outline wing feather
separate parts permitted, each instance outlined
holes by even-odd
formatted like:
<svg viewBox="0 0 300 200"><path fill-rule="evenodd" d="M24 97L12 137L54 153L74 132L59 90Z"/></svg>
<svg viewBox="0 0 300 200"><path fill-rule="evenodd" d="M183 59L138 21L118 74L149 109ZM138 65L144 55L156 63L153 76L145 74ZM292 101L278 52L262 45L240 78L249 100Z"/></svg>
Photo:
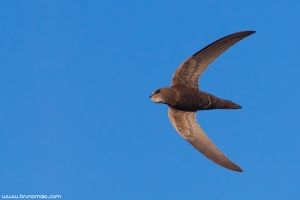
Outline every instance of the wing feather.
<svg viewBox="0 0 300 200"><path fill-rule="evenodd" d="M242 32L238 32L224 37L214 42L197 52L193 55L184 61L175 72L172 78L172 86L177 85L182 85L194 88L198 88L198 80L201 75L210 64L218 57L229 48L236 43L246 37L256 32L254 31L244 31Z"/></svg>
<svg viewBox="0 0 300 200"><path fill-rule="evenodd" d="M242 172L242 169L226 157L213 143L207 136L201 128L196 121L196 112L188 112L175 109L170 107L169 110L169 117L172 124L180 135L196 148L200 152L209 159L219 165L231 170Z"/></svg>

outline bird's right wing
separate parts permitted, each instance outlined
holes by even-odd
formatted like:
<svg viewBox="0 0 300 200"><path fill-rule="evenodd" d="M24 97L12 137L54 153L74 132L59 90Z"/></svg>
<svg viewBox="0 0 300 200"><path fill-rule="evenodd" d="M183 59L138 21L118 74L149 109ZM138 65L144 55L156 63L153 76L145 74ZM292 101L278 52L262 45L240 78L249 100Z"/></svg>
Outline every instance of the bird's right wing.
<svg viewBox="0 0 300 200"><path fill-rule="evenodd" d="M224 37L214 42L197 52L193 55L184 61L175 72L172 78L172 85L182 85L188 87L194 88L198 88L198 80L201 75L208 66L218 57L229 48L236 43L246 37L256 32L254 31L244 31L242 32L238 32Z"/></svg>
<svg viewBox="0 0 300 200"><path fill-rule="evenodd" d="M211 141L200 127L196 121L196 112L188 112L175 109L170 107L169 110L169 117L172 124L180 135L196 148L200 152L209 159L219 165L231 170L242 172L242 169L226 157Z"/></svg>

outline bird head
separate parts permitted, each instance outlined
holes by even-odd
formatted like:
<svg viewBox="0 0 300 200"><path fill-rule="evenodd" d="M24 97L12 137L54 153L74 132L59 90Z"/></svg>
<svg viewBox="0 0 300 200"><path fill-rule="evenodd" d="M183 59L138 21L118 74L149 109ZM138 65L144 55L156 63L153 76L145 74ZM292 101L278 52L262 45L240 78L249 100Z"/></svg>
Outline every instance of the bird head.
<svg viewBox="0 0 300 200"><path fill-rule="evenodd" d="M149 98L151 98L152 101L156 103L166 103L167 97L168 94L166 93L168 93L167 88L162 88L155 90Z"/></svg>

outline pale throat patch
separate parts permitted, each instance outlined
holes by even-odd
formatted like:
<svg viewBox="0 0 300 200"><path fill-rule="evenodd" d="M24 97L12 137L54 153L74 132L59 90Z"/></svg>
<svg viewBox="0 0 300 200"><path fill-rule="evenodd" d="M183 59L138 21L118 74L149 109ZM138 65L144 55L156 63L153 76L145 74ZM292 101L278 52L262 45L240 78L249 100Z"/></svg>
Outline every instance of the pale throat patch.
<svg viewBox="0 0 300 200"><path fill-rule="evenodd" d="M157 97L153 96L155 97L151 97L151 100L156 103L163 103L162 99L161 98L156 96Z"/></svg>

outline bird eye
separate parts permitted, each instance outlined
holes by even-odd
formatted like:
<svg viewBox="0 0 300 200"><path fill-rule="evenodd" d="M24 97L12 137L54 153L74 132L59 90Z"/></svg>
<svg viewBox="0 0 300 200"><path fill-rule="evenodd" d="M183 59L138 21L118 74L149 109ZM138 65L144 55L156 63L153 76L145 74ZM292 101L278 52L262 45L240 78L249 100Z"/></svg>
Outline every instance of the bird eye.
<svg viewBox="0 0 300 200"><path fill-rule="evenodd" d="M154 94L156 94L160 93L160 89L159 89L155 91Z"/></svg>

